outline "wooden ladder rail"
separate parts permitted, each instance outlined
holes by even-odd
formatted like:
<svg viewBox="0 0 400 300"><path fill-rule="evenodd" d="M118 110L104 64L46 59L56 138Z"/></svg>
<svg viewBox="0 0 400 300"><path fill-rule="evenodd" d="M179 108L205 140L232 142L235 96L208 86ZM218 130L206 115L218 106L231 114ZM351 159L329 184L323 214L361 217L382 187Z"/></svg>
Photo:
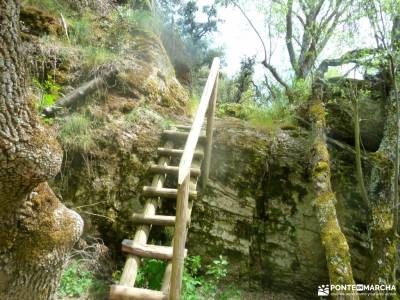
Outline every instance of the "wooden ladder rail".
<svg viewBox="0 0 400 300"><path fill-rule="evenodd" d="M215 110L217 96L220 62L219 58L214 58L207 82L203 92L199 106L185 145L184 151L179 165L178 184L177 190L178 190L176 210L176 217L175 230L173 244L173 252L171 276L169 296L169 300L179 300L181 295L182 281L184 266L184 261L185 247L187 232L189 206L190 176L190 172L193 159L200 135L202 126L207 113L206 151L204 161L203 186L205 187L208 181L210 166Z"/></svg>
<svg viewBox="0 0 400 300"><path fill-rule="evenodd" d="M128 286L129 287L133 287L136 280L138 269L140 265L141 259L140 257L129 254L126 260L122 275L120 281L120 285ZM135 234L134 241L144 244L147 244L151 227L151 225L140 225L137 230ZM158 205L158 199L154 198L155 199L148 199L145 205L143 215L150 217L156 215L156 209ZM152 186L158 188L162 188L166 177L165 175L158 174L153 177ZM171 159L163 156L159 158L158 165L168 165ZM165 145L166 148L172 148L174 143L167 141Z"/></svg>

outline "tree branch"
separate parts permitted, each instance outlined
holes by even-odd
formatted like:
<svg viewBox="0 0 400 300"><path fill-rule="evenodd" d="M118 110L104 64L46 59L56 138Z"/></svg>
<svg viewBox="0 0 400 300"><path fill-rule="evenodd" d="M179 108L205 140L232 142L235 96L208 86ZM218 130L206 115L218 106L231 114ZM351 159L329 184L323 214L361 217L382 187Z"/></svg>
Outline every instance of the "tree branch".
<svg viewBox="0 0 400 300"><path fill-rule="evenodd" d="M258 37L262 44L264 51L264 60L262 61L262 65L263 65L267 68L277 81L280 84L284 87L288 96L290 95L290 88L283 80L278 73L276 69L272 65L268 63L268 59L267 50L265 44L261 35L250 19L242 8L236 1L232 1L232 4L239 9L241 13L246 19Z"/></svg>
<svg viewBox="0 0 400 300"><path fill-rule="evenodd" d="M241 14L245 17L249 24L252 28L260 40L263 47L264 53L264 60L266 63L267 59L267 50L263 39L261 35L250 19L242 8L236 1L232 1L232 4L240 10Z"/></svg>
<svg viewBox="0 0 400 300"><path fill-rule="evenodd" d="M290 88L283 80L280 76L275 68L276 67L274 67L266 61L263 61L262 64L267 68L277 81L280 84L284 87L287 93L290 93Z"/></svg>
<svg viewBox="0 0 400 300"><path fill-rule="evenodd" d="M367 48L364 48L360 49L356 49L346 53L341 57L336 59L327 59L321 62L316 72L316 78L319 79L323 79L323 78L329 67L339 66L350 63L354 63L359 64L361 63L361 59L365 58L367 56L379 53L380 49L378 48L373 49Z"/></svg>
<svg viewBox="0 0 400 300"><path fill-rule="evenodd" d="M55 116L53 115L63 107L70 107L79 100L84 98L97 90L106 84L107 80L108 80L118 72L114 69L113 69L106 72L83 84L79 87L64 97L56 101L53 106L47 107L43 110L43 114L47 117Z"/></svg>
<svg viewBox="0 0 400 300"><path fill-rule="evenodd" d="M298 74L299 71L298 64L295 53L292 40L293 34L293 24L292 20L293 6L293 0L288 0L288 11L286 17L286 44L291 64L296 74Z"/></svg>

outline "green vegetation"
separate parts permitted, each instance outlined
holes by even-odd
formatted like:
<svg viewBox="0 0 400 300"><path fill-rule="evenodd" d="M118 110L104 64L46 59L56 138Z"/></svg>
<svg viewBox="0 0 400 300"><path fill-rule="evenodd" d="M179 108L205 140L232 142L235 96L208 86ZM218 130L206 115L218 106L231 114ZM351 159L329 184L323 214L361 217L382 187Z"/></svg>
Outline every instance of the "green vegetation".
<svg viewBox="0 0 400 300"><path fill-rule="evenodd" d="M155 16L150 12L146 10L141 10L133 9L128 6L124 6L122 7L118 7L112 17L113 24L115 28L121 30L132 31L139 28L147 31L154 32L159 32L160 30L161 23L158 17Z"/></svg>
<svg viewBox="0 0 400 300"><path fill-rule="evenodd" d="M24 4L28 5L32 5L44 10L54 13L62 12L66 12L70 13L70 10L68 6L65 2L66 1L45 0L24 0L23 3Z"/></svg>
<svg viewBox="0 0 400 300"><path fill-rule="evenodd" d="M92 130L94 129L95 125L87 116L79 114L73 114L64 120L59 131L59 138L61 143L66 151L82 151L86 153L95 147L95 143L93 139L93 135Z"/></svg>
<svg viewBox="0 0 400 300"><path fill-rule="evenodd" d="M79 297L90 294L89 299L99 299L96 297L104 296L107 292L109 288L109 283L103 280L97 279L93 271L88 270L85 266L85 264L83 264L79 261L72 261L64 272L63 272L57 294L61 299L65 297Z"/></svg>
<svg viewBox="0 0 400 300"><path fill-rule="evenodd" d="M94 31L93 21L89 14L84 14L78 19L70 19L69 36L70 42L74 45L86 46L94 44L93 35L93 29Z"/></svg>
<svg viewBox="0 0 400 300"><path fill-rule="evenodd" d="M231 116L248 121L255 126L267 128L274 128L278 126L287 125L293 124L293 114L290 110L286 98L282 98L275 101L268 105L258 105L253 101L249 100L241 103L226 103L219 105L217 115L221 117L224 116Z"/></svg>
<svg viewBox="0 0 400 300"><path fill-rule="evenodd" d="M307 102L311 94L311 83L309 80L301 79L302 78L295 80L292 86L292 95L294 104L302 104Z"/></svg>
<svg viewBox="0 0 400 300"><path fill-rule="evenodd" d="M230 116L249 121L252 125L263 128L274 129L281 126L293 126L293 113L286 93L275 86L271 86L265 81L266 88L261 85L256 85L253 80L255 63L255 57L244 57L241 61L241 67L239 73L232 78L221 76L219 94L220 99L217 114L219 116ZM299 79L293 85L293 95L296 95L296 104L304 103L309 98L309 82Z"/></svg>
<svg viewBox="0 0 400 300"><path fill-rule="evenodd" d="M221 256L210 264L203 269L200 256L186 257L185 264L185 269L183 279L183 292L182 296L184 300L197 300L218 299L222 300L233 299L240 299L241 294L239 290L231 286L224 287L220 285L222 280L228 275L228 261ZM89 269L84 262L77 260L70 263L62 275L61 282L58 291L59 298L68 297L80 297L84 296L90 299L98 299L107 294L110 284L118 282L121 275L121 271L117 271L112 274L112 279L108 281L103 279L99 279L95 272ZM144 259L138 274L136 282L137 287L145 288L155 290L160 290L163 275L166 267L166 262L154 259Z"/></svg>
<svg viewBox="0 0 400 300"><path fill-rule="evenodd" d="M221 256L217 259L214 260L202 270L201 260L201 256L194 256L185 258L185 270L183 278L183 300L230 299L240 299L240 292L238 289L231 286L221 287L221 280L225 278L228 274L228 262L225 258Z"/></svg>
<svg viewBox="0 0 400 300"><path fill-rule="evenodd" d="M200 98L198 96L194 95L189 99L189 100L186 105L186 112L191 116L195 116L198 107L200 102Z"/></svg>
<svg viewBox="0 0 400 300"><path fill-rule="evenodd" d="M143 263L140 268L137 276L136 285L140 287L155 290L161 290L161 284L164 272L166 268L166 262L154 259L149 259L147 260L143 260Z"/></svg>
<svg viewBox="0 0 400 300"><path fill-rule="evenodd" d="M46 0L34 1L28 0L24 3L34 6L51 13L58 18L60 14L65 21L64 36L54 36L55 40L49 41L49 43L59 42L67 52L71 48L71 56L75 49L82 53L82 62L81 66L89 73L103 65L118 61L121 52L129 49L134 43L134 39L138 30L140 30L159 35L161 26L158 16L153 16L149 11L131 9L129 5L123 6L119 6L109 14L107 18L100 18L96 12L90 8L80 9L89 3L84 4L77 1L66 1ZM40 39L45 42L47 39Z"/></svg>
<svg viewBox="0 0 400 300"><path fill-rule="evenodd" d="M117 57L115 53L106 48L89 46L89 47L84 48L83 51L84 65L88 68L94 69L95 68L99 66L103 65L116 61Z"/></svg>
<svg viewBox="0 0 400 300"><path fill-rule="evenodd" d="M38 79L34 78L32 81L35 88L35 90L38 95L38 99L36 103L37 109L40 114L46 106L47 107L53 105L55 101L59 99L61 96L61 86L57 84L54 80L52 76L48 75L47 80L45 80L42 84Z"/></svg>

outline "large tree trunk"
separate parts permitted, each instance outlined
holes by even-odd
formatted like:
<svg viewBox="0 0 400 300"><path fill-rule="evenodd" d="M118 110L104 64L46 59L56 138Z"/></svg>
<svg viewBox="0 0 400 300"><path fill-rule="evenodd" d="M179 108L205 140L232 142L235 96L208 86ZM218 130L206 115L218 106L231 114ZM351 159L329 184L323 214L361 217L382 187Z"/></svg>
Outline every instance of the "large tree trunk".
<svg viewBox="0 0 400 300"><path fill-rule="evenodd" d="M381 164L375 164L371 172L370 195L372 218L370 226L371 236L372 262L370 267L369 282L375 284L394 284L394 269L396 265L396 255L397 243L396 230L394 222L394 176L394 167L396 144L397 125L398 121L396 113L396 106L395 97L390 97L386 107L387 115L383 139L378 150L374 155Z"/></svg>
<svg viewBox="0 0 400 300"><path fill-rule="evenodd" d="M47 129L41 125L37 118L32 105L25 95L25 78L26 74L20 48L19 25L19 3L15 0L0 0L0 299L32 299L36 300L53 298L62 267L66 261L68 254L81 232L83 223L79 215L63 206L45 182L59 171L61 160L61 150Z"/></svg>
<svg viewBox="0 0 400 300"><path fill-rule="evenodd" d="M348 244L346 238L342 232L337 218L335 204L337 200L331 186L330 159L326 141L325 131L326 127L325 118L325 109L322 100L322 90L318 87L314 89L314 95L309 104L309 116L312 123L313 139L314 137L311 154L311 178L315 195L315 204L317 216L320 227L321 240L325 250L327 265L329 273L330 283L334 285L347 284L355 284L352 272L351 261ZM358 299L358 296L352 296L348 295L347 299Z"/></svg>

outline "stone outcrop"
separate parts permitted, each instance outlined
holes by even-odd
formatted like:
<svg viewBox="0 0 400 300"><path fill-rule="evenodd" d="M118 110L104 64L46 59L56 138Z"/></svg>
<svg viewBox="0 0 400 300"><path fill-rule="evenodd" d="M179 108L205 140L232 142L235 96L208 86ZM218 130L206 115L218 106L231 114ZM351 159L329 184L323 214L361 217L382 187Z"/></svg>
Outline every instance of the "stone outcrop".
<svg viewBox="0 0 400 300"><path fill-rule="evenodd" d="M230 263L232 278L244 288L270 289L291 294L301 299L315 299L318 285L329 283L324 253L320 239L319 228L313 207L311 190L308 182L307 157L308 133L297 130L272 132L257 130L236 120L219 122L216 133L210 188L195 207L192 227L190 232L189 247L192 253L201 255L206 261L222 254L227 256ZM368 259L365 212L361 205L362 201L354 188L356 181L352 164L352 155L331 148L333 155L333 186L338 199L337 208L340 221L351 248L353 271L357 280L362 282L365 276L366 259Z"/></svg>

